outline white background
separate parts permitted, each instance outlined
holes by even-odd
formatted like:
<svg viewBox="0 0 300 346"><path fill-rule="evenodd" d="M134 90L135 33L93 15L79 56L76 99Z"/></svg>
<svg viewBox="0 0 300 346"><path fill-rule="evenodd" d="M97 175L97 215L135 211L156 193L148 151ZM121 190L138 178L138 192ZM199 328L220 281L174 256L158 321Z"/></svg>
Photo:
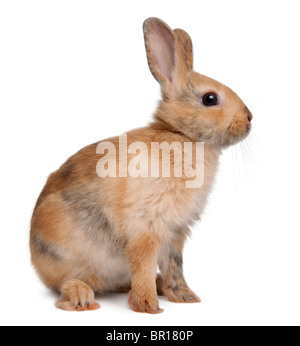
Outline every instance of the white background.
<svg viewBox="0 0 300 346"><path fill-rule="evenodd" d="M68 1L61 0L41 1L2 1L0 5L0 118L1 164L0 197L1 207L0 230L1 281L0 286L0 323L7 325L300 325L300 298L299 151L300 129L299 92L300 69L299 32L299 1L201 1L152 0ZM240 95L254 115L252 134L247 141L224 151L216 184L203 220L195 228L185 250L185 275L188 283L202 299L202 304L174 304L160 297L160 306L166 310L160 315L136 314L128 308L126 294L116 294L96 297L102 308L96 312L68 313L54 308L57 296L42 285L31 267L28 244L30 218L36 200L49 174L80 148L89 144L146 124L150 121L159 97L159 88L148 69L143 42L142 23L149 16L160 17L172 27L181 27L192 35L195 55L195 69L228 85Z"/></svg>

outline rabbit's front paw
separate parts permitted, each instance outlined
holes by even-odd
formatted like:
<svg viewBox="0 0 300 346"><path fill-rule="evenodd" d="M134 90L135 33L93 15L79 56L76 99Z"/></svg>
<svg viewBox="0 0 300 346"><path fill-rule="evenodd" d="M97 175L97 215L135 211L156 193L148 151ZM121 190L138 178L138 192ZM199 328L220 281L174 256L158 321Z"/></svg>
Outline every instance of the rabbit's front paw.
<svg viewBox="0 0 300 346"><path fill-rule="evenodd" d="M155 314L163 312L163 310L159 308L159 305L156 293L149 293L149 292L142 294L144 293L139 293L133 290L132 289L129 293L129 295L128 302L133 311L138 312L148 313Z"/></svg>

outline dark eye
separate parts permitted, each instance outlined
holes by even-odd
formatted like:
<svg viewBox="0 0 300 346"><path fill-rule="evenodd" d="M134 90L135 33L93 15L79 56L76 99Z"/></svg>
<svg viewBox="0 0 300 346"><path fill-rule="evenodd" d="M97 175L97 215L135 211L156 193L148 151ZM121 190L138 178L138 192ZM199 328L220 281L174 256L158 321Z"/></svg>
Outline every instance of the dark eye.
<svg viewBox="0 0 300 346"><path fill-rule="evenodd" d="M215 106L219 104L219 100L218 97L215 93L211 92L206 94L202 97L202 102L206 107Z"/></svg>

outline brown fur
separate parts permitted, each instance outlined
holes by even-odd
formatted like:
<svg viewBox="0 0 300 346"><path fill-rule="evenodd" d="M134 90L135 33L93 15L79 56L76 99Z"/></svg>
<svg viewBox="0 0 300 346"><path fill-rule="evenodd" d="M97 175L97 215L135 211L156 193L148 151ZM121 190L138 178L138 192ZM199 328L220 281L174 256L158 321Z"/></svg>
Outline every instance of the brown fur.
<svg viewBox="0 0 300 346"><path fill-rule="evenodd" d="M163 311L159 308L158 304L156 288L156 276L157 256L159 248L159 240L151 234L151 228L146 234L142 234L130 241L127 247L127 256L130 267L132 279L131 278L132 286L131 290L129 293L129 303L133 310L139 312L157 313Z"/></svg>
<svg viewBox="0 0 300 346"><path fill-rule="evenodd" d="M94 293L90 287L82 281L74 279L65 281L61 288L61 298L56 304L57 307L68 311L78 311L95 310L100 308L99 304L95 302L94 297Z"/></svg>
<svg viewBox="0 0 300 346"><path fill-rule="evenodd" d="M169 178L161 177L133 178L113 177L99 178L96 171L97 163L102 156L96 153L98 142L82 149L50 176L36 204L31 223L30 245L33 264L45 285L62 292L56 307L67 310L78 311L96 309L100 307L94 300L94 292L129 291L129 304L134 311L153 313L161 312L158 302L157 293L166 295L172 302L200 302L199 298L190 290L184 279L182 254L185 240L193 223L198 220L203 211L217 171L219 156L223 148L244 138L250 130L251 113L236 94L227 87L207 77L193 71L193 61L192 42L187 33L180 29L173 30L158 18L149 18L144 25L145 43L150 70L161 85L162 99L154 117L154 122L147 127L131 131L127 135L128 144L141 141L147 145L149 160L152 142L180 143L183 149L184 143L200 141L205 142L205 179L201 188L187 189L185 184L190 178L184 174L178 179L174 174L176 163L171 152L171 174ZM215 91L220 96L220 105L206 108L201 102L202 94ZM118 173L120 167L127 171L127 165L118 159L121 149L118 138L110 138L110 142L115 144ZM165 162L162 154L155 163L161 167ZM157 277L157 264L162 274ZM128 153L128 162L135 156Z"/></svg>

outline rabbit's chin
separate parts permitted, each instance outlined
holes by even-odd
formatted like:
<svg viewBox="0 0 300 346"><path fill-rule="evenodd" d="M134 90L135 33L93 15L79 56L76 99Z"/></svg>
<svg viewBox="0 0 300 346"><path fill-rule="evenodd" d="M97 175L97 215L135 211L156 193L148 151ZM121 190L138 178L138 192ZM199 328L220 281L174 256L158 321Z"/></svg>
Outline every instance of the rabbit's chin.
<svg viewBox="0 0 300 346"><path fill-rule="evenodd" d="M201 135L198 136L197 141L199 142L203 142L207 145L219 147L224 148L234 145L246 139L251 131L251 124L248 124L244 130L243 132L233 134L228 132L223 134L212 136L205 138Z"/></svg>
<svg viewBox="0 0 300 346"><path fill-rule="evenodd" d="M238 135L234 135L228 136L228 137L222 144L222 146L226 148L232 145L234 145L246 139L250 133L251 131L251 124L248 124L244 132Z"/></svg>

